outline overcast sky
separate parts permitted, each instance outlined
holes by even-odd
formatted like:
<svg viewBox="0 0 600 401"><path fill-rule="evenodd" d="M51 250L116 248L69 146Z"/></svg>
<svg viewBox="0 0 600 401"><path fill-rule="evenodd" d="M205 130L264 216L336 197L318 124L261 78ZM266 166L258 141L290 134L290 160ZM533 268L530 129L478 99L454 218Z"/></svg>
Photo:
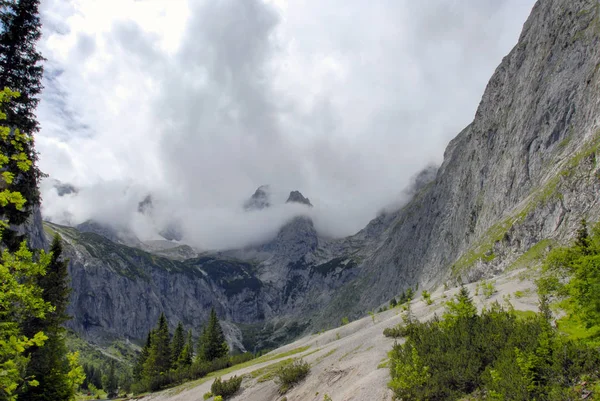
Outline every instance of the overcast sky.
<svg viewBox="0 0 600 401"><path fill-rule="evenodd" d="M282 206L265 213L243 213L241 205L258 186L269 183L279 201L291 190L300 190L316 207L311 211L317 228L325 235L344 236L358 231L385 206L402 202L402 191L417 172L430 163L441 163L446 143L471 121L488 80L502 59L516 43L534 0L370 0L59 0L41 0L44 36L39 46L46 58L45 91L37 113L42 129L36 140L42 170L52 177L80 188L79 194L60 198L48 184L43 187L45 218L74 225L90 218L133 227L142 235L174 219L182 223L189 243L205 248L235 247L269 235L298 210ZM155 214L151 222L137 216L137 203L150 192L155 200Z"/></svg>

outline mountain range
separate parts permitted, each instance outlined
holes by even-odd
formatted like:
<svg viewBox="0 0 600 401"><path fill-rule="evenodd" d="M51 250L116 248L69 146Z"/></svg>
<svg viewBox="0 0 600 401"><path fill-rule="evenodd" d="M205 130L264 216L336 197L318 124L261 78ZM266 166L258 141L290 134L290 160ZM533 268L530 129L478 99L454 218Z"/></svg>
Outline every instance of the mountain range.
<svg viewBox="0 0 600 401"><path fill-rule="evenodd" d="M472 123L466 127L448 144L440 168L429 167L416 177L408 202L398 210L382 213L356 234L339 240L319 236L308 214L300 214L284 225L273 239L258 245L223 251L198 250L185 244L175 223L161 234L165 239L144 243L128 232L116 231L92 220L71 228L46 222L43 228L48 236L58 232L64 240L72 282L70 328L89 341L102 344L121 338L140 343L164 311L172 328L180 321L197 335L212 306L222 318L229 343L240 350L271 348L304 334L339 325L342 316L353 320L385 303L408 288L430 289L448 283L471 282L515 267L549 244L567 242L582 218L599 221L600 169L598 163L600 142L600 4L595 0L542 0L535 5L516 45L496 69L486 88ZM260 186L243 207L251 214L272 206L268 186ZM39 211L29 229L37 245L44 245ZM308 210L313 204L299 191L291 191L287 202L296 202ZM140 200L139 213L150 213L152 197ZM60 187L69 193L77 189L64 184Z"/></svg>

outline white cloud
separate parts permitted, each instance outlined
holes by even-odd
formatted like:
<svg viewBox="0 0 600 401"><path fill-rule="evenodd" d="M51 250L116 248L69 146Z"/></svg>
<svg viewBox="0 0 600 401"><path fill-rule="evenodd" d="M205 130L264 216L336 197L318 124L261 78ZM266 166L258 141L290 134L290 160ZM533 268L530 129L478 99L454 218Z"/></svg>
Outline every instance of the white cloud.
<svg viewBox="0 0 600 401"><path fill-rule="evenodd" d="M133 222L137 204L148 191L160 199L161 219L179 218L187 223L190 242L212 247L232 246L267 236L290 217L288 207L258 217L240 213L240 205L258 186L267 183L282 191L299 190L315 204L314 218L320 230L332 235L348 235L360 229L384 206L396 202L412 176L429 162L440 162L446 143L471 121L484 88L495 67L515 43L534 0L398 1L362 1L206 0L104 0L42 0L42 10L45 27L41 48L48 60L46 89L38 112L43 129L37 139L41 168L53 177L83 188L81 197L60 197L44 192L44 214L56 220L68 213L75 222L89 218Z"/></svg>

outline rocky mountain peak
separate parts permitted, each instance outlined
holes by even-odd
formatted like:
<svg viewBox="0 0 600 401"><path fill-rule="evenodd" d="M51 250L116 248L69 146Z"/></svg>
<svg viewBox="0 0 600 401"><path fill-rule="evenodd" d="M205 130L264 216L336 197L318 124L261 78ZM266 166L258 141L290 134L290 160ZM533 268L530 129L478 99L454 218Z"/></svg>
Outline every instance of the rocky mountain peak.
<svg viewBox="0 0 600 401"><path fill-rule="evenodd" d="M271 203L270 202L270 189L268 185L263 185L258 187L254 194L246 201L244 205L244 209L248 211L253 210L261 210L270 207Z"/></svg>
<svg viewBox="0 0 600 401"><path fill-rule="evenodd" d="M287 200L286 203L299 203L313 207L313 206L308 198L304 197L301 192L297 191L291 191Z"/></svg>
<svg viewBox="0 0 600 401"><path fill-rule="evenodd" d="M148 213L152 211L153 205L152 195L147 195L143 200L138 203L138 209L137 209L139 213L147 215Z"/></svg>

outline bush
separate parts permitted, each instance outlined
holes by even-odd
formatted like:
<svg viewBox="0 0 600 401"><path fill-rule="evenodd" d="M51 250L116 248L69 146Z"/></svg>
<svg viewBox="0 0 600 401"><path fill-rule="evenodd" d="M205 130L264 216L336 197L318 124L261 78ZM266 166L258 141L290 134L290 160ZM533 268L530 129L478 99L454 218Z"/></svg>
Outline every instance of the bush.
<svg viewBox="0 0 600 401"><path fill-rule="evenodd" d="M552 399L552 394L564 394L565 390L577 383L584 373L593 374L600 359L598 353L588 346L566 340L552 329L548 320L542 314L526 319L517 319L514 313L504 310L497 302L478 315L467 290L463 288L456 298L456 302L449 304L443 321L437 317L425 323L414 321L406 326L406 343L396 344L390 354L390 372L392 379L389 384L397 399L407 400L438 399L458 399L478 391L489 394L491 399L506 400Z"/></svg>
<svg viewBox="0 0 600 401"><path fill-rule="evenodd" d="M341 320L341 325L343 326L349 324L349 320L348 317L343 317Z"/></svg>
<svg viewBox="0 0 600 401"><path fill-rule="evenodd" d="M235 394L241 387L242 377L233 376L230 379L222 381L220 377L215 380L211 386L211 391L214 396L221 396L224 400Z"/></svg>
<svg viewBox="0 0 600 401"><path fill-rule="evenodd" d="M431 305L433 302L431 299L431 295L428 291L424 290L423 289L422 296L424 301L427 305Z"/></svg>
<svg viewBox="0 0 600 401"><path fill-rule="evenodd" d="M404 337L407 334L405 325L399 324L398 325L391 327L385 328L383 331L383 335L387 337L396 338Z"/></svg>
<svg viewBox="0 0 600 401"><path fill-rule="evenodd" d="M287 364L279 368L279 369L276 373L276 382L278 385L280 394L283 394L289 390L294 385L302 380L307 376L310 371L310 365L306 362L300 359L295 359L291 364Z"/></svg>
<svg viewBox="0 0 600 401"><path fill-rule="evenodd" d="M213 394L210 392L208 392L203 395L203 400L207 400L212 397L213 397Z"/></svg>

